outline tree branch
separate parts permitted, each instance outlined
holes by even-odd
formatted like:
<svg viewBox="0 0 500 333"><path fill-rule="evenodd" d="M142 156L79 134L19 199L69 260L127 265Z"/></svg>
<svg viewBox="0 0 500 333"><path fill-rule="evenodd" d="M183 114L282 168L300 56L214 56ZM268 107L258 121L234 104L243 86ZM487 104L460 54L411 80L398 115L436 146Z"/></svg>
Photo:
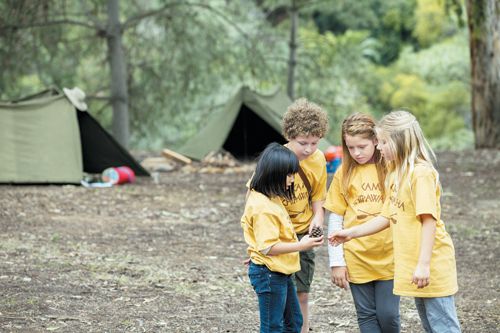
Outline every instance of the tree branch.
<svg viewBox="0 0 500 333"><path fill-rule="evenodd" d="M86 99L91 100L105 101L109 101L111 98L111 96L105 96L99 95L95 94L97 95L86 95Z"/></svg>
<svg viewBox="0 0 500 333"><path fill-rule="evenodd" d="M301 66L309 70L314 71L317 75L321 75L321 72L323 69L317 62L310 58L313 63L313 66L309 63L304 61L296 60L296 64ZM287 64L289 60L288 58L276 56L268 56L266 60L278 62L280 63Z"/></svg>
<svg viewBox="0 0 500 333"><path fill-rule="evenodd" d="M93 15L92 15L90 10L88 7L86 2L82 0L80 0L80 6L84 9L85 15L88 20L92 21L97 29L101 31L105 31L106 29L106 23L100 21Z"/></svg>
<svg viewBox="0 0 500 333"><path fill-rule="evenodd" d="M248 41L252 41L249 35L245 32L233 21L229 18L223 13L214 7L204 3L184 2L176 2L167 4L157 9L145 12L129 18L122 24L122 31L133 26L135 24L141 20L146 18L161 14L164 11L169 8L176 6L184 6L199 7L210 11L214 13L221 18L238 32ZM257 55L262 59L262 64L267 67L264 57L260 54ZM246 48L251 49L250 46Z"/></svg>
<svg viewBox="0 0 500 333"><path fill-rule="evenodd" d="M234 22L221 12L215 8L207 4L203 3L181 2L167 4L157 9L145 12L135 16L131 17L125 21L122 25L122 29L124 30L132 26L137 22L145 18L154 16L160 14L167 9L176 6L186 6L199 7L211 11L228 23L234 28L241 34L248 39L248 35Z"/></svg>
<svg viewBox="0 0 500 333"><path fill-rule="evenodd" d="M177 3L172 3L166 4L163 6L157 9L144 12L134 16L128 18L122 25L122 29L123 31L131 27L136 24L140 21L146 18L154 16L160 14L167 9L176 6L185 4L186 3L179 2Z"/></svg>
<svg viewBox="0 0 500 333"><path fill-rule="evenodd" d="M69 19L61 19L59 20L40 22L33 22L28 24L24 24L16 25L17 24L9 25L4 25L0 26L0 30L12 30L27 29L36 27L40 27L56 25L60 25L67 24L76 25L97 30L101 27L81 21Z"/></svg>
<svg viewBox="0 0 500 333"><path fill-rule="evenodd" d="M307 1L300 3L297 5L297 9L300 10L300 9L312 6L321 4L326 2L331 3L331 0L310 0L312 1Z"/></svg>

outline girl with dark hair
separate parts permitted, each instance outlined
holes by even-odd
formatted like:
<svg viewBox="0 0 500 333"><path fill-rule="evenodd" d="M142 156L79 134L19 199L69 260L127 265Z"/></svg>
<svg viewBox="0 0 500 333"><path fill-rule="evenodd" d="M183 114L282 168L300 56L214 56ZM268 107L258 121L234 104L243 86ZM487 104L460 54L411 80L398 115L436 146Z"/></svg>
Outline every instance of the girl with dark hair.
<svg viewBox="0 0 500 333"><path fill-rule="evenodd" d="M248 272L250 281L258 297L260 317L260 332L300 332L303 320L294 284L292 278L292 274L300 270L299 251L308 250L323 244L323 237L312 238L305 235L299 242L288 213L282 203L282 199L293 200L294 196L294 174L298 172L299 162L295 154L289 149L277 143L270 143L262 153L257 164L256 169L250 184L250 190L241 222L247 247L250 263Z"/></svg>

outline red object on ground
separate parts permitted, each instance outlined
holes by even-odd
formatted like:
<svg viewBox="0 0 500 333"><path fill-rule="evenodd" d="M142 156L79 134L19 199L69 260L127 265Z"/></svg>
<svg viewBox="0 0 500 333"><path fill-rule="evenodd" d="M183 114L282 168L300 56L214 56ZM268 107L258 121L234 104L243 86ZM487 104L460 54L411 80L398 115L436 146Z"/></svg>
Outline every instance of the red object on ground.
<svg viewBox="0 0 500 333"><path fill-rule="evenodd" d="M134 171L130 168L126 166L121 166L119 167L113 167L105 169L102 174L102 180L109 183L116 184L131 183L135 181L135 175Z"/></svg>

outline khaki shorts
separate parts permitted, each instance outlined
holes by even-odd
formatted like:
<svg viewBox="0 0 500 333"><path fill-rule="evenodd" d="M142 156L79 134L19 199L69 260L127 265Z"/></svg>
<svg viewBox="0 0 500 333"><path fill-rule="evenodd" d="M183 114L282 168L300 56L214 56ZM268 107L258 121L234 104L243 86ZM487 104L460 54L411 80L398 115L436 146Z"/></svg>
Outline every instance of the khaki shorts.
<svg viewBox="0 0 500 333"><path fill-rule="evenodd" d="M315 269L315 253L313 249L308 250L300 252L300 260L301 270L297 272L293 275L295 284L296 286L297 292L302 292L309 293L310 291ZM297 235L299 240L308 233Z"/></svg>

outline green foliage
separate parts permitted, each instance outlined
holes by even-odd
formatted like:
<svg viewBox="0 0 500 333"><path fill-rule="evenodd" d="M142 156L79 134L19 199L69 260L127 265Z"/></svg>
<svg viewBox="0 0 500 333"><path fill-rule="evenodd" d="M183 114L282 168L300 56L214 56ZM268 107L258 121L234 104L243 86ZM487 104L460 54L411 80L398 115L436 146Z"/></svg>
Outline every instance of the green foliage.
<svg viewBox="0 0 500 333"><path fill-rule="evenodd" d="M415 28L413 33L421 47L427 47L456 32L457 28L456 24L450 18L446 11L446 5L445 1L431 0L417 0L417 7L415 13L415 17L416 21Z"/></svg>
<svg viewBox="0 0 500 333"><path fill-rule="evenodd" d="M422 125L424 132L431 142L441 149L447 148L452 149L456 146L465 147L471 144L470 135L463 135L471 132L471 126L469 112L470 98L468 78L469 66L465 52L464 40L460 35L421 52L414 52L408 49L403 52L398 62L389 68L379 70L378 74L383 82L379 90L381 102L389 107L387 109L408 109L416 115Z"/></svg>
<svg viewBox="0 0 500 333"><path fill-rule="evenodd" d="M417 118L422 125L426 137L432 142L440 143L438 148L454 148L455 144L454 140L460 137L463 133L468 131L464 122L464 118L459 113L468 99L463 88L457 85L453 86L436 87L428 86L418 78L410 75L397 75L395 82L396 89L393 93L390 100L391 109L405 109L411 111ZM461 142L461 146L471 142Z"/></svg>
<svg viewBox="0 0 500 333"><path fill-rule="evenodd" d="M129 52L131 61L129 68L131 73L130 94L132 123L135 130L132 139L133 144L142 148L147 147L160 148L164 145L178 145L184 141L203 125L203 120L212 106L224 99L216 96L222 93L227 99L234 87L242 84L255 85L266 81L277 82L273 80L273 73L263 59L263 49L273 42L272 39L259 45L255 42L262 36L258 28L263 22L238 16L256 9L251 6L216 6L216 1L212 10L202 7L182 6L174 7L163 15L153 17L142 22L127 36L126 44L130 46ZM190 22L188 30L185 25L186 20ZM239 17L237 26L235 22L234 16ZM214 15L215 11L223 15Z"/></svg>
<svg viewBox="0 0 500 333"><path fill-rule="evenodd" d="M330 113L331 129L327 137L335 143L340 143L340 124L344 117L356 111L371 113L377 117L392 109L407 108L416 114L432 144L440 148L466 147L472 143L469 95L469 62L467 35L449 13L460 15L460 0L407 0L313 1L301 0L295 2L299 9L299 21L295 96L304 96L322 105ZM286 90L290 32L288 14L292 0L240 1L211 0L202 2L155 0L147 2L120 2L122 23L129 22L124 31L123 40L127 62L127 80L131 129L131 147L144 149L176 148L202 127L206 118L243 83L261 91L278 86ZM86 1L50 0L44 1L0 1L0 99L9 99L36 92L49 86L66 87L80 86L87 94L91 112L109 129L113 120L109 98L110 75L104 27L107 17L106 2L102 0ZM82 24L50 24L61 19ZM155 15L145 15L153 10Z"/></svg>
<svg viewBox="0 0 500 333"><path fill-rule="evenodd" d="M445 15L443 3L439 3L434 0L417 0L417 8L415 13L416 23L414 34L421 46L426 47L437 41L442 34L444 29L444 21Z"/></svg>
<svg viewBox="0 0 500 333"><path fill-rule="evenodd" d="M405 71L416 74L422 77L429 83L441 85L451 81L462 81L465 85L469 85L470 77L470 65L467 35L463 32L419 52L415 52L408 48L404 50L396 66L396 70Z"/></svg>
<svg viewBox="0 0 500 333"><path fill-rule="evenodd" d="M328 111L330 118L330 131L327 137L333 142L340 143L340 124L345 117L354 111L365 112L370 112L370 108L356 83L363 79L366 68L370 64L369 59L379 57L376 50L377 44L365 31L350 31L338 36L330 32L321 34L313 27L300 29L300 50L299 59L306 59L305 64L299 68L297 79L297 96L305 96L321 104ZM352 66L353 62L357 66Z"/></svg>
<svg viewBox="0 0 500 333"><path fill-rule="evenodd" d="M370 36L378 41L378 52L380 56L376 63L386 64L390 63L397 59L400 51L405 43L414 43L412 32L415 24L414 9L416 5L414 0L381 0L347 1L345 0L326 3L322 9L315 11L313 17L315 22L321 32L331 31L337 34L341 34L349 30L365 30L370 32Z"/></svg>
<svg viewBox="0 0 500 333"><path fill-rule="evenodd" d="M473 130L463 128L452 133L447 135L429 139L429 143L435 150L440 151L449 150L456 151L470 149L474 146L474 139Z"/></svg>

